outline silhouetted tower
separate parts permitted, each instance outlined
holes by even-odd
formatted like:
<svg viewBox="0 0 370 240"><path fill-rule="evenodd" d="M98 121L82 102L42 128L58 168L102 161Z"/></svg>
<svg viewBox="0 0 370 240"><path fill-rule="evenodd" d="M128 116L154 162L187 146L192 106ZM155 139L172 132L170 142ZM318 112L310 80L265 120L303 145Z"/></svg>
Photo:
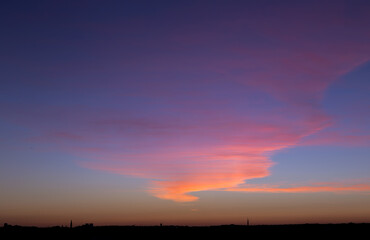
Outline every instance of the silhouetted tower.
<svg viewBox="0 0 370 240"><path fill-rule="evenodd" d="M72 228L72 219L70 222L70 228Z"/></svg>
<svg viewBox="0 0 370 240"><path fill-rule="evenodd" d="M249 219L247 219L247 226L249 226Z"/></svg>

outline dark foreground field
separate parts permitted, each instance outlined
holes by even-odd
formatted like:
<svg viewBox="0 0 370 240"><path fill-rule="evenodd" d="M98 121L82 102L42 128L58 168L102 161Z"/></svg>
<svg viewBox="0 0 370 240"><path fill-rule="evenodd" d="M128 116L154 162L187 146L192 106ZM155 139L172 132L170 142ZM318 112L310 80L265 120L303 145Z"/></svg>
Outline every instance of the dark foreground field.
<svg viewBox="0 0 370 240"><path fill-rule="evenodd" d="M282 237L299 239L306 238L314 238L329 237L333 239L337 237L355 239L369 239L370 233L370 223L362 224L314 224L292 225L270 225L248 226L233 225L200 227L172 226L100 226L96 227L88 226L84 226L72 228L60 227L41 228L33 227L9 226L0 228L0 239L126 239L141 238L152 239L163 238L168 239L205 237L207 239L219 238L230 239L242 239L263 237L276 238Z"/></svg>

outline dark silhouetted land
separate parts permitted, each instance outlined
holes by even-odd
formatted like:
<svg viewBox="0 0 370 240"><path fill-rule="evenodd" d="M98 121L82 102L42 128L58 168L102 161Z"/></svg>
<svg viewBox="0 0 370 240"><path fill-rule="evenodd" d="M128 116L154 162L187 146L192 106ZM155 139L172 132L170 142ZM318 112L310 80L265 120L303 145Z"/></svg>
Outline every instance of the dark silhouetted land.
<svg viewBox="0 0 370 240"><path fill-rule="evenodd" d="M207 239L213 238L236 239L243 239L265 237L270 237L274 238L283 237L294 238L299 239L308 237L316 239L324 236L333 239L333 237L344 237L352 239L368 238L370 234L370 223L355 224L351 223L345 224L312 224L290 225L257 225L253 226L231 225L200 227L176 226L101 226L95 227L91 224L71 228L65 227L54 227L44 228L32 227L12 226L8 225L0 228L0 239L129 239L138 238L153 239L162 238L168 239L204 237Z"/></svg>

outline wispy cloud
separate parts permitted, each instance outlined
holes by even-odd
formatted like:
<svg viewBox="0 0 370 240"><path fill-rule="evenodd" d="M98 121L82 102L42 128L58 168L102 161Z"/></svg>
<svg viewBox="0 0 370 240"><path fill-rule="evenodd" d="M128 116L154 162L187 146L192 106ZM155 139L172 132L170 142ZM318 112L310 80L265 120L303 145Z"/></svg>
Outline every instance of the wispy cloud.
<svg viewBox="0 0 370 240"><path fill-rule="evenodd" d="M370 192L370 186L369 179L363 179L362 181L356 180L358 181L351 181L329 182L323 182L304 185L291 184L287 186L281 185L263 185L243 184L242 186L234 188L226 189L226 191L249 192L260 192L283 193L301 193L324 192Z"/></svg>
<svg viewBox="0 0 370 240"><path fill-rule="evenodd" d="M368 184L343 185L327 184L286 187L243 185L247 180L269 176L273 163L269 156L281 150L301 145L324 144L361 144L369 140L369 136L354 136L337 133L321 133L335 122L332 116L325 111L321 103L325 90L341 76L369 60L370 34L364 21L369 20L368 13L355 17L347 13L341 4L327 5L317 8L304 4L297 7L284 7L278 11L268 8L267 12L234 9L235 14L226 14L209 19L204 17L204 12L198 13L199 23L189 25L187 21L168 29L164 25L157 29L161 34L151 33L143 22L138 22L136 27L125 25L101 26L92 27L91 31L123 32L117 39L122 40L119 45L112 46L105 44L97 47L105 58L96 62L91 60L91 54L80 64L73 61L66 63L66 72L63 64L53 67L66 79L78 79L74 81L56 81L51 90L57 92L55 88L69 95L47 101L34 103L0 102L1 119L32 130L24 139L31 140L38 144L46 142L88 160L78 162L84 167L149 179L148 191L156 197L178 201L193 201L197 199L191 192L212 190L268 192L368 191ZM121 60L121 55L130 56ZM97 65L101 68L90 67Z"/></svg>

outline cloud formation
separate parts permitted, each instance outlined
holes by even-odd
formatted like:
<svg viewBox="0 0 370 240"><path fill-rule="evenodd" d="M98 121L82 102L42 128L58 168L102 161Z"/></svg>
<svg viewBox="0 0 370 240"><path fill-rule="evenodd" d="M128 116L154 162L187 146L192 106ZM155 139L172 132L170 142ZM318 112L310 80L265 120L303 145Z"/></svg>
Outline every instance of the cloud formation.
<svg viewBox="0 0 370 240"><path fill-rule="evenodd" d="M301 193L324 192L369 192L370 188L369 179L363 179L362 181L356 180L358 181L336 182L329 182L315 183L310 185L298 186L290 186L268 185L251 185L245 184L237 188L226 189L226 191L251 192L258 192L281 193Z"/></svg>
<svg viewBox="0 0 370 240"><path fill-rule="evenodd" d="M54 60L52 67L46 63L21 69L37 75L37 80L20 82L38 91L41 97L28 95L27 91L21 92L26 99L36 98L29 103L19 103L17 98L0 102L3 120L31 130L21 137L30 142L53 144L59 149L89 160L79 162L83 167L149 179L148 191L156 197L183 202L198 199L190 193L207 190L285 192L343 191L351 190L368 191L368 185L355 185L337 186L332 184L315 186L283 187L245 186L245 181L268 176L273 163L269 157L280 150L300 145L342 143L338 138L341 133L321 133L337 120L322 107L322 100L326 90L339 78L369 60L370 36L366 23L369 19L368 14L352 15L343 4L318 4L305 4L294 6L278 5L274 3L271 7L243 6L219 13L216 7L207 10L210 17L204 17L206 6L196 6L192 21L187 21L188 9L174 14L167 11L154 25L149 18L130 18L118 23L110 21L88 26L88 33L102 38L103 44L95 39L81 50L81 59ZM369 136L353 137L359 144L368 141ZM42 71L44 65L50 67Z"/></svg>

